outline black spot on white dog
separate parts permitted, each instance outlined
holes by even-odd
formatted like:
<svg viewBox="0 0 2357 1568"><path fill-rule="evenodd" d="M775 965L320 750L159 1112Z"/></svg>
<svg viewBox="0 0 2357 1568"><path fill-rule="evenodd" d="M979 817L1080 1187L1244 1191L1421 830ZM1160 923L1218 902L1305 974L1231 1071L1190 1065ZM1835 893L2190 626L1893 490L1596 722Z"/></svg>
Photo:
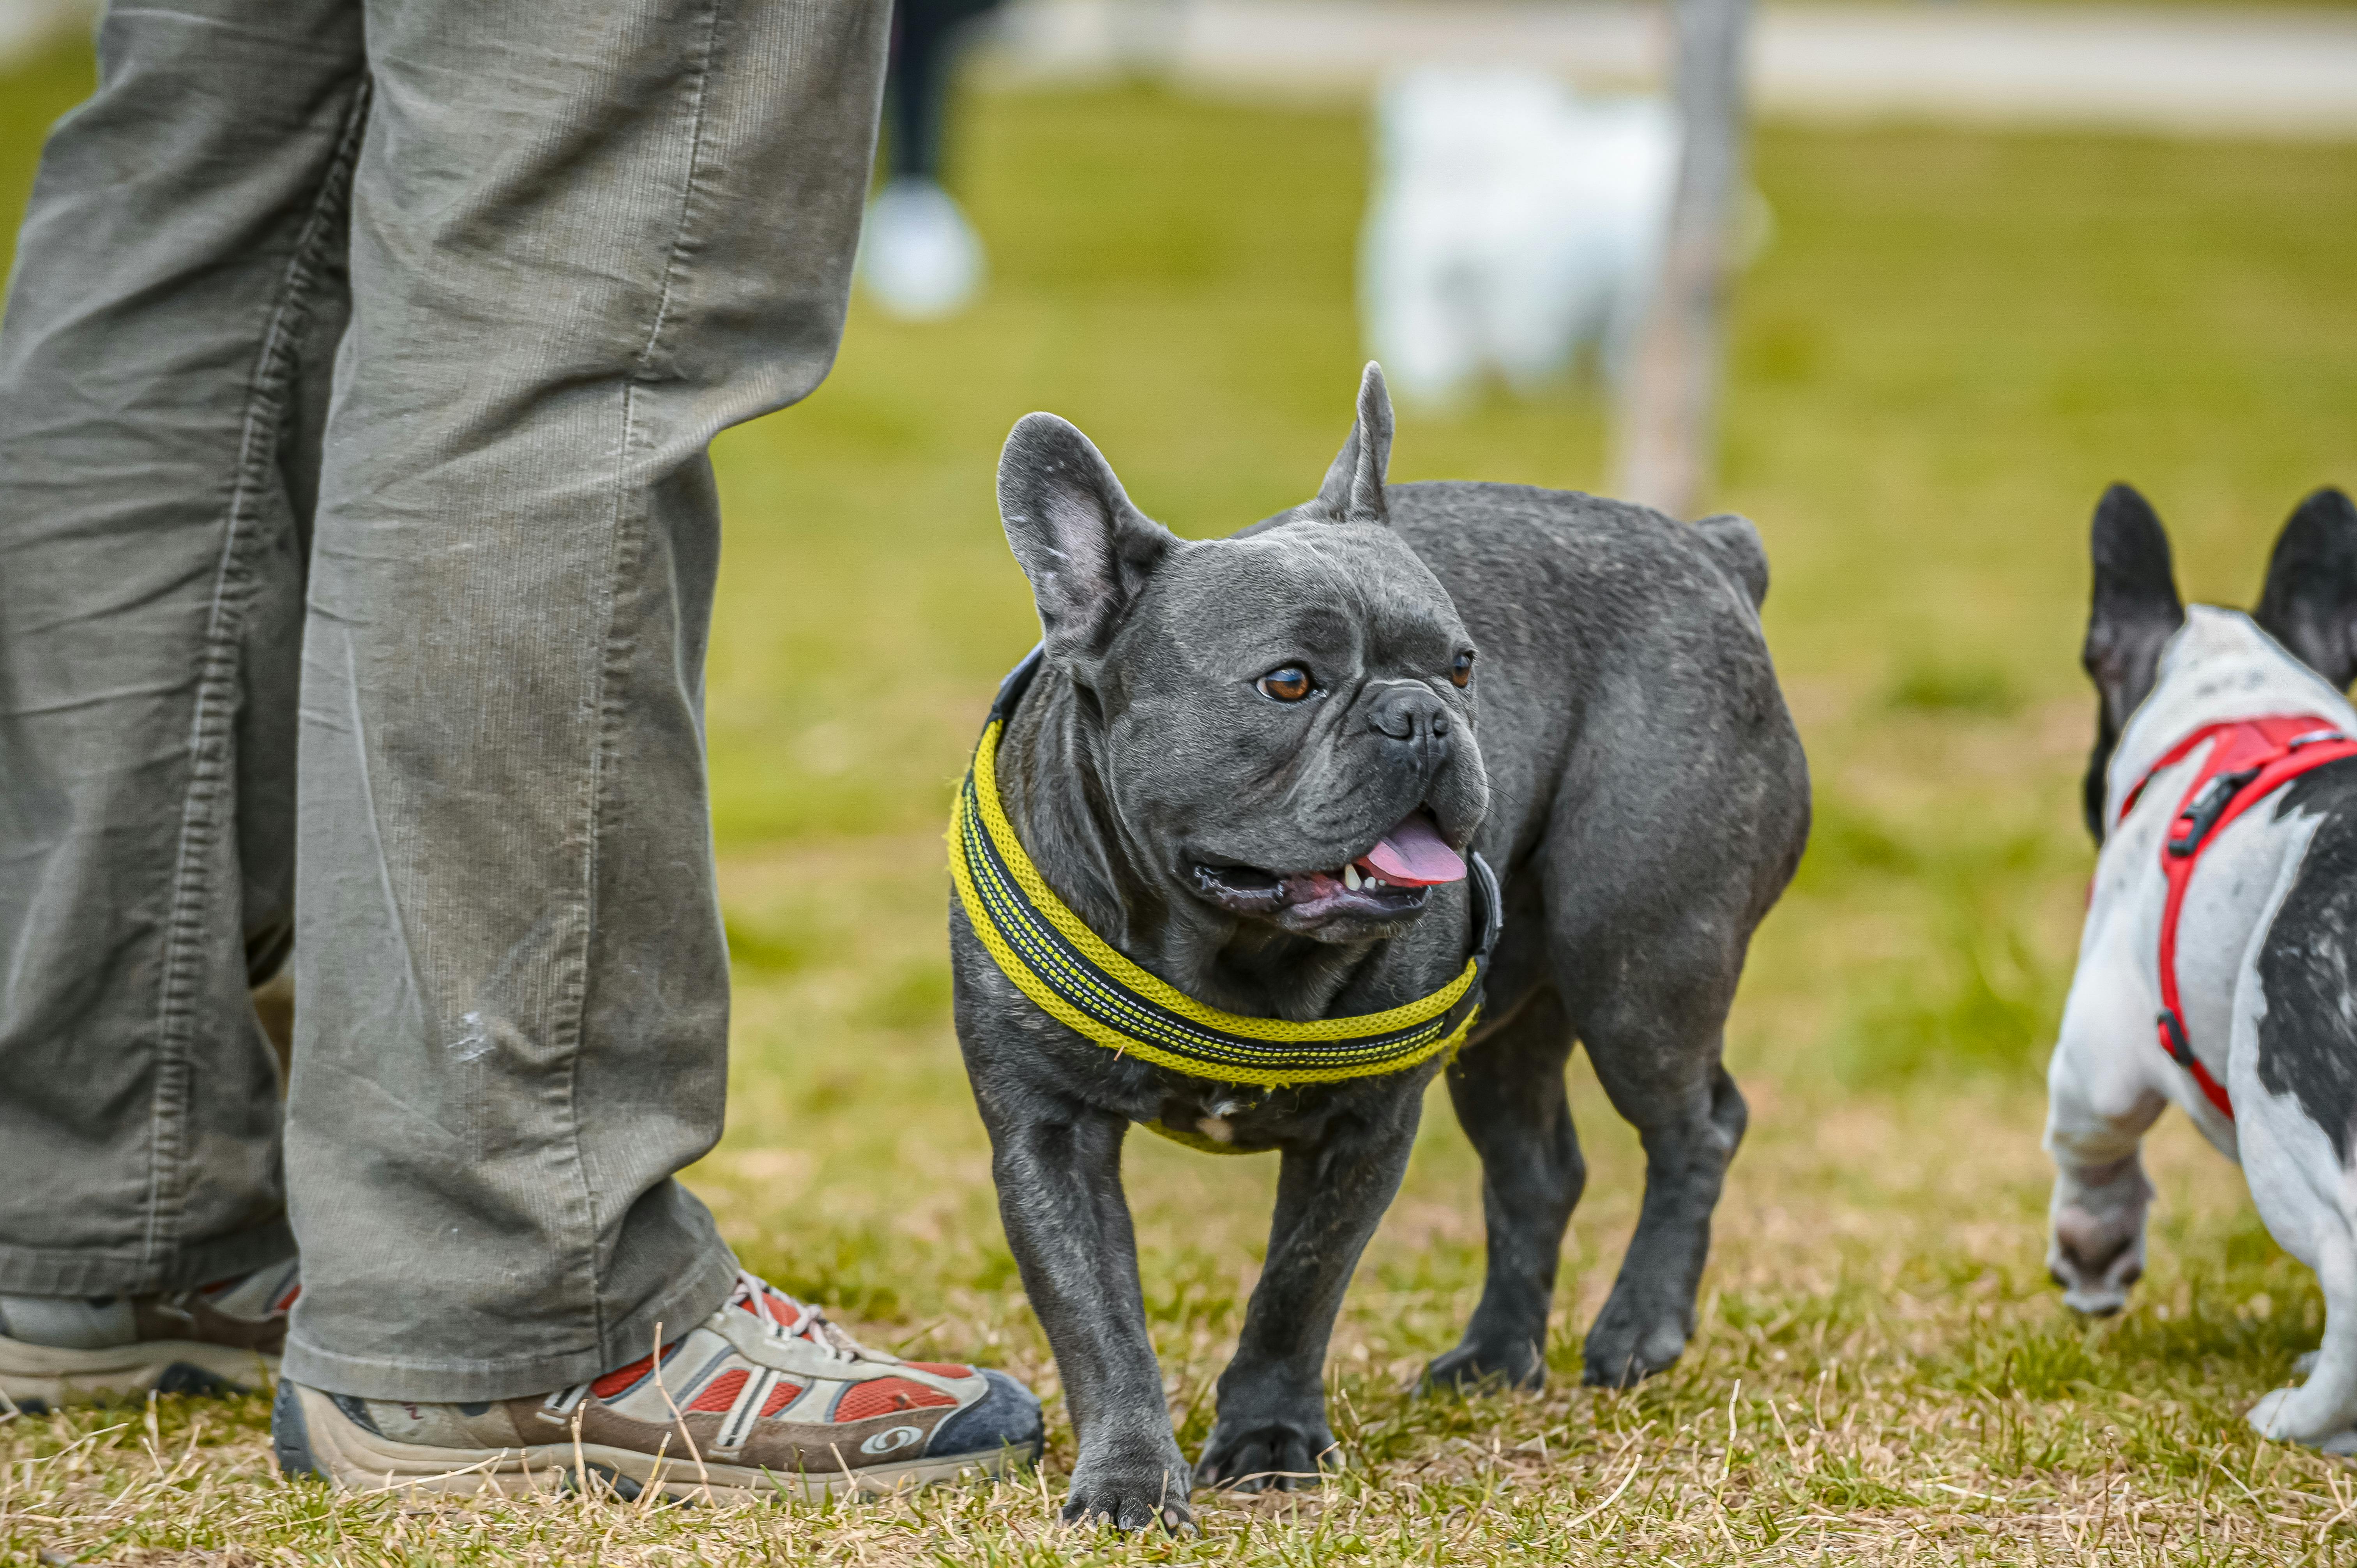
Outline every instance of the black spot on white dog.
<svg viewBox="0 0 2357 1568"><path fill-rule="evenodd" d="M2276 809L2278 820L2296 815L2323 815L2294 883L2276 918L2256 965L2266 1005L2258 1022L2260 1082L2272 1092L2291 1094L2330 1139L2343 1166L2350 1163L2352 1137L2357 1137L2357 757L2317 768L2286 788Z"/></svg>

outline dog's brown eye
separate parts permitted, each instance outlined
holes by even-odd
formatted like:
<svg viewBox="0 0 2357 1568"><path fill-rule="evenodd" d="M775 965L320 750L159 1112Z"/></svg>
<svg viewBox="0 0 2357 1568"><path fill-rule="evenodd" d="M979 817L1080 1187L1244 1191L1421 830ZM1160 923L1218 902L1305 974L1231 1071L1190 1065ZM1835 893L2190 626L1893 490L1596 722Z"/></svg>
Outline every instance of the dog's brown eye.
<svg viewBox="0 0 2357 1568"><path fill-rule="evenodd" d="M1260 678L1256 683L1257 689L1264 694L1276 701L1288 703L1301 701L1312 693L1313 683L1309 673L1300 667L1288 665L1271 671Z"/></svg>
<svg viewBox="0 0 2357 1568"><path fill-rule="evenodd" d="M1459 651L1452 663L1449 679L1456 687L1463 689L1469 686L1474 656L1470 651Z"/></svg>

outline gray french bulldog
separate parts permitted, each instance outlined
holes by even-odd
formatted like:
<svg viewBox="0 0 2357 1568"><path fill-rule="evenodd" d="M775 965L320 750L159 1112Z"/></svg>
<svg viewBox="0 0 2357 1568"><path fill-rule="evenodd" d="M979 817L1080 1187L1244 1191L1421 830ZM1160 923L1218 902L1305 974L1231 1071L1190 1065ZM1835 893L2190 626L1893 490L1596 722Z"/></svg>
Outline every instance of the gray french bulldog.
<svg viewBox="0 0 2357 1568"><path fill-rule="evenodd" d="M1460 856L1476 851L1500 872L1505 914L1479 1025L1459 1053L1386 1075L1264 1090L1185 1074L1104 1047L1035 1005L999 968L953 897L951 924L957 1033L984 1122L1007 1238L1055 1355L1080 1443L1063 1517L1184 1528L1190 1486L1293 1486L1336 1458L1320 1382L1328 1340L1353 1267L1402 1180L1429 1079L1444 1069L1459 1121L1483 1160L1488 1282L1461 1342L1427 1367L1431 1385L1540 1385L1559 1247L1586 1176L1563 1082L1575 1038L1647 1152L1643 1208L1616 1284L1584 1345L1587 1382L1622 1387L1672 1364L1687 1343L1722 1176L1746 1127L1746 1103L1721 1063L1722 1029L1752 933L1796 868L1810 822L1807 769L1756 616L1768 569L1753 527L1729 515L1686 526L1638 505L1501 483L1385 484L1393 417L1380 370L1367 367L1353 429L1315 499L1223 540L1182 541L1136 510L1098 450L1071 424L1037 413L1014 426L997 476L1005 531L1034 589L1045 645L996 749L999 801L1045 883L1112 948L1196 1000L1229 1013L1294 1021L1366 1015L1429 995L1465 967L1477 918ZM1142 1298L1120 1156L1131 1123L1197 1130L1234 1149L1282 1151L1271 1240L1203 1454L1191 1469L1176 1443Z"/></svg>

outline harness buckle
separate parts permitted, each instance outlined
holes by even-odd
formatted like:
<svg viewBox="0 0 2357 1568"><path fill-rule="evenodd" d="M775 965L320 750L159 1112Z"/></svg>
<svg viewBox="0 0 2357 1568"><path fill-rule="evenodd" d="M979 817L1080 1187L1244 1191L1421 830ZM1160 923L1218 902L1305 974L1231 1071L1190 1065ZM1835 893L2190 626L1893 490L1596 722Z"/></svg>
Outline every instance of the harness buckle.
<svg viewBox="0 0 2357 1568"><path fill-rule="evenodd" d="M2241 790L2259 777L2260 768L2251 768L2233 772L2221 773L2212 777L2175 820L2167 845L2169 854L2181 859L2192 855Z"/></svg>
<svg viewBox="0 0 2357 1568"><path fill-rule="evenodd" d="M2174 1009L2164 1007L2158 1015L2157 1024L2160 1045L2167 1055L2181 1067L2190 1069L2194 1068L2196 1061L2180 1019Z"/></svg>

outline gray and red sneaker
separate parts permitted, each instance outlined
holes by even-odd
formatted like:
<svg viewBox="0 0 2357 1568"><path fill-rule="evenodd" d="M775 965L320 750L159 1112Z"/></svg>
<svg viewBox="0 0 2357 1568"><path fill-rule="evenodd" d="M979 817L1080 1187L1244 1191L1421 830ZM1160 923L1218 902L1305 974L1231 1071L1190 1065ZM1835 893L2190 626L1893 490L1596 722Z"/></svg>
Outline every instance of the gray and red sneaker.
<svg viewBox="0 0 2357 1568"><path fill-rule="evenodd" d="M585 1470L627 1498L652 1486L672 1498L731 1497L874 1492L963 1477L1001 1477L1012 1461L1037 1461L1044 1432L1038 1399L1008 1374L961 1365L907 1361L860 1347L814 1307L797 1303L749 1273L741 1273L727 1304L694 1328L650 1355L593 1380L540 1397L467 1403L417 1403L338 1396L282 1380L274 1413L274 1437L282 1471L353 1488L513 1493L586 1485Z"/></svg>
<svg viewBox="0 0 2357 1568"><path fill-rule="evenodd" d="M300 1290L298 1263L292 1259L194 1290L164 1294L85 1298L0 1294L0 1393L20 1409L41 1410L66 1404L142 1398L147 1393L256 1391L268 1388L275 1377L286 1330L286 1314Z"/></svg>

